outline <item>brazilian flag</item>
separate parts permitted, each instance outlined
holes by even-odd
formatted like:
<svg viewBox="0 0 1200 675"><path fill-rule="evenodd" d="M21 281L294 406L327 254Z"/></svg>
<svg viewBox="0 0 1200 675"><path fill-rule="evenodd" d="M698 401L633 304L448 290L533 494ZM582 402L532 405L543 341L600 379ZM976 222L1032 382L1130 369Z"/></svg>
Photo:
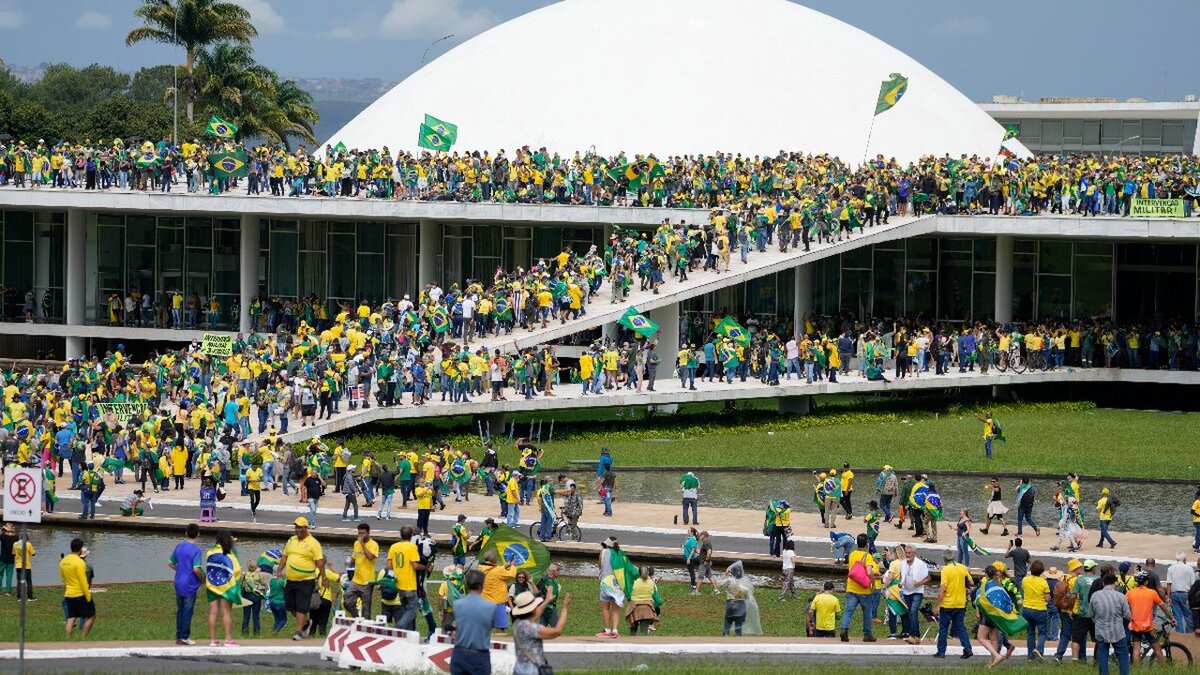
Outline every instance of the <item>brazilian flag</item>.
<svg viewBox="0 0 1200 675"><path fill-rule="evenodd" d="M115 473L119 470L125 468L125 463L115 457L109 456L101 464L100 468L104 471L111 473Z"/></svg>
<svg viewBox="0 0 1200 675"><path fill-rule="evenodd" d="M654 159L649 158L634 162L616 166L606 172L606 176L615 183L627 183L630 190L638 190L646 178L664 174L665 170Z"/></svg>
<svg viewBox="0 0 1200 675"><path fill-rule="evenodd" d="M137 167L144 168L151 167L161 162L160 158L154 150L145 150L138 154L134 162Z"/></svg>
<svg viewBox="0 0 1200 675"><path fill-rule="evenodd" d="M940 519L942 514L942 502L940 498L940 494L933 490L927 490L924 504L926 512L935 520Z"/></svg>
<svg viewBox="0 0 1200 675"><path fill-rule="evenodd" d="M890 109L896 105L907 91L908 78L898 73L892 73L888 80L883 81L881 85L876 107L875 116Z"/></svg>
<svg viewBox="0 0 1200 675"><path fill-rule="evenodd" d="M457 125L441 120L428 114L425 115L424 125L436 132L452 145L457 141Z"/></svg>
<svg viewBox="0 0 1200 675"><path fill-rule="evenodd" d="M1005 134L1003 140L1006 141L1018 138L1019 134L1019 127L1016 125L1007 125L1005 128Z"/></svg>
<svg viewBox="0 0 1200 675"><path fill-rule="evenodd" d="M1012 636L1027 629L1028 623L1016 609L1014 601L1002 584L994 580L989 580L977 597L976 603L981 612L989 618L993 624L1008 636Z"/></svg>
<svg viewBox="0 0 1200 675"><path fill-rule="evenodd" d="M511 303L509 301L506 297L501 297L496 300L495 309L497 320L502 321L508 321L513 319L513 315Z"/></svg>
<svg viewBox="0 0 1200 675"><path fill-rule="evenodd" d="M632 306L625 313L617 322L640 336L649 338L659 331L659 325L652 321L647 317Z"/></svg>
<svg viewBox="0 0 1200 675"><path fill-rule="evenodd" d="M505 563L512 563L516 568L525 570L531 578L538 579L543 575L550 562L550 553L544 545L505 525L499 525L479 552L477 559L482 561L488 551L495 551L499 560Z"/></svg>
<svg viewBox="0 0 1200 675"><path fill-rule="evenodd" d="M438 333L444 333L449 329L450 325L449 318L444 307L438 306L431 312L431 321L434 331Z"/></svg>
<svg viewBox="0 0 1200 675"><path fill-rule="evenodd" d="M259 567L269 566L276 570L282 557L282 551L278 548L274 548L266 551L259 557L257 563Z"/></svg>
<svg viewBox="0 0 1200 675"><path fill-rule="evenodd" d="M908 612L908 606L901 594L901 583L899 578L893 578L885 590L885 596L888 607L895 616L906 616Z"/></svg>
<svg viewBox="0 0 1200 675"><path fill-rule="evenodd" d="M208 159L216 178L245 177L248 173L248 156L244 150L230 151L210 154Z"/></svg>
<svg viewBox="0 0 1200 675"><path fill-rule="evenodd" d="M633 582L639 577L638 567L632 563L624 552L618 549L610 549L610 563L613 570L613 577L621 592L626 600L631 600ZM601 580L602 585L606 582Z"/></svg>
<svg viewBox="0 0 1200 675"><path fill-rule="evenodd" d="M716 333L726 337L747 347L750 342L750 336L747 330L739 324L730 316L726 316L714 329Z"/></svg>
<svg viewBox="0 0 1200 675"><path fill-rule="evenodd" d="M226 554L219 546L215 546L206 553L203 567L206 591L210 600L220 598L230 601L235 607L243 604L241 593L241 580L242 570L236 552L232 550Z"/></svg>
<svg viewBox="0 0 1200 675"><path fill-rule="evenodd" d="M212 116L206 127L206 133L215 137L226 139L233 138L236 134L238 130L237 126L225 121L218 117Z"/></svg>
<svg viewBox="0 0 1200 675"><path fill-rule="evenodd" d="M347 148L343 142L339 141L332 149L334 155L338 155L343 154L347 152Z"/></svg>
<svg viewBox="0 0 1200 675"><path fill-rule="evenodd" d="M429 126L423 123L419 129L418 146L424 148L435 151L448 151L451 145L451 141L436 130Z"/></svg>

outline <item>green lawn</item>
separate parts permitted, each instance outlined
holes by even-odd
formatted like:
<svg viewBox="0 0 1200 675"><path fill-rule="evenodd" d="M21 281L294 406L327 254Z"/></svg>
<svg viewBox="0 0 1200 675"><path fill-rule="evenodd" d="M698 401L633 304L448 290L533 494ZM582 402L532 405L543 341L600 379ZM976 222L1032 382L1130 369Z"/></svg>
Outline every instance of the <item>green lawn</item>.
<svg viewBox="0 0 1200 675"><path fill-rule="evenodd" d="M1193 451L1200 415L1097 408L1089 403L962 404L939 397L902 399L845 397L808 415L781 415L759 403L728 408L714 403L685 409L674 415L651 415L630 409L575 411L556 417L553 441L549 440L549 419L542 425L546 467L566 467L571 460L595 460L602 445L612 448L618 467L827 467L840 460L871 468L889 464L931 470L1058 474L1073 471L1090 476L1174 477L1194 480L1199 463ZM457 448L479 448L479 438L469 418L445 418L433 424L386 422L365 426L340 437L356 455L369 448L389 458L394 451L448 439ZM990 408L1002 424L1007 443L996 443L997 459L987 463L983 456L980 424L974 415ZM528 433L529 417L517 417L517 436ZM1131 451L1155 456L1155 462L1130 461ZM511 447L501 450L501 461L515 460Z"/></svg>
<svg viewBox="0 0 1200 675"><path fill-rule="evenodd" d="M120 640L161 640L174 638L175 610L173 589L169 581L110 585L104 592L93 593L98 616L90 639L97 641ZM691 596L686 583L662 582L659 589L665 603L658 636L719 636L722 630L724 597L706 589L700 596ZM769 636L796 636L804 634L804 613L814 591L802 591L798 600L777 601L778 590L760 589L756 592L765 633ZM597 584L593 579L563 578L564 593L573 595L567 626L567 635L592 635L601 628L597 596ZM35 642L62 640L61 588L37 588L39 601L28 604L27 627L28 641ZM2 597L0 601L0 642L16 642L18 606L14 597ZM193 622L193 638L207 640L207 607L201 595ZM264 637L270 637L269 612L263 612ZM240 638L241 611L235 611L234 632ZM857 618L854 634L860 633L861 619ZM875 632L886 635L886 626ZM289 624L285 637L295 628Z"/></svg>

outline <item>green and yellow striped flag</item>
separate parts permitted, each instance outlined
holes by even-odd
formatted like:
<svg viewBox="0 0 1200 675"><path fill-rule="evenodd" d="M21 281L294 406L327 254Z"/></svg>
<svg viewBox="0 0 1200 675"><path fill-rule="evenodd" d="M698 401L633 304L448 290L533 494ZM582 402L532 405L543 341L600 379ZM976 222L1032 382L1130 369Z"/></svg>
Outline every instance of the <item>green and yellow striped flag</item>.
<svg viewBox="0 0 1200 675"><path fill-rule="evenodd" d="M206 127L206 133L213 136L224 139L233 138L236 134L238 130L237 126L231 123L227 122L216 116L212 116Z"/></svg>
<svg viewBox="0 0 1200 675"><path fill-rule="evenodd" d="M448 151L452 143L443 135L431 127L425 124L421 124L419 131L418 145L423 148L435 151Z"/></svg>

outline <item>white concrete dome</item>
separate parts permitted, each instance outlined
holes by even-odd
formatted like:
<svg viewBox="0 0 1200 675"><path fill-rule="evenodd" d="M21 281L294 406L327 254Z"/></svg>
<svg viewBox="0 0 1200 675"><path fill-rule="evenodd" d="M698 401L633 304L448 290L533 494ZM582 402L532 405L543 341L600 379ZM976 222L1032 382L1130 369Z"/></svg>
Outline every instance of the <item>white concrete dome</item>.
<svg viewBox="0 0 1200 675"><path fill-rule="evenodd" d="M457 150L543 147L565 154L592 149L604 154L653 152L658 156L722 151L770 155L782 150L832 153L853 164L861 162L866 151L909 161L930 153L996 155L1005 132L982 109L930 70L879 39L834 18L786 0L566 0L506 22L463 43L415 73L372 104L329 140L349 147L417 150L418 128L426 113L458 125ZM868 149L867 142L881 83L893 72L908 77L908 89L898 105L876 117Z"/></svg>

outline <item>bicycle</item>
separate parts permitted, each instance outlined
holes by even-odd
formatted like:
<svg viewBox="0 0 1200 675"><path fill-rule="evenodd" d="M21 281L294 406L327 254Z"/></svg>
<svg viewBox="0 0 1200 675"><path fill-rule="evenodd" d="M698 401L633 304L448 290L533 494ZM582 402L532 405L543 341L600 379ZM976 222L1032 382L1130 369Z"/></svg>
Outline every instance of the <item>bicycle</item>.
<svg viewBox="0 0 1200 675"><path fill-rule="evenodd" d="M1170 640L1171 633L1167 622L1160 619L1156 624L1156 630L1154 636L1154 640L1162 651L1165 662L1155 664L1167 667L1186 668L1192 666L1193 658L1189 649L1181 643ZM1139 644L1140 663L1157 662L1157 655L1151 642L1144 640Z"/></svg>
<svg viewBox="0 0 1200 675"><path fill-rule="evenodd" d="M560 511L552 527L551 534L551 539L556 539L560 541L567 541L580 542L582 538L582 533L578 525L572 524ZM531 539L540 539L540 527L541 525L540 520L531 524L529 528L529 535Z"/></svg>
<svg viewBox="0 0 1200 675"><path fill-rule="evenodd" d="M1011 368L1015 372L1019 374L1024 372L1027 367L1025 360L1022 356L1019 346L1011 346L1007 352L998 352L995 361L996 367L1000 372L1004 372Z"/></svg>

